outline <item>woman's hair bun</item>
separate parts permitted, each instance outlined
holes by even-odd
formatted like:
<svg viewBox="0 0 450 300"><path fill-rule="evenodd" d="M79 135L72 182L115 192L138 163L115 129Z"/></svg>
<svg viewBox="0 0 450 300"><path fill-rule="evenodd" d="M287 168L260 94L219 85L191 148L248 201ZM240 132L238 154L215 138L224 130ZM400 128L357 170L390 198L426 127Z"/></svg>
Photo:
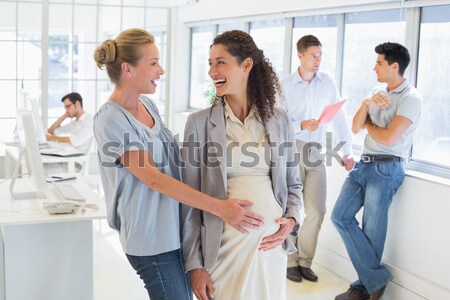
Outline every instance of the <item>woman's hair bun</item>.
<svg viewBox="0 0 450 300"><path fill-rule="evenodd" d="M116 57L116 46L114 40L109 39L109 40L104 41L99 47L97 47L94 53L94 58L98 67L102 68L103 65L114 62Z"/></svg>

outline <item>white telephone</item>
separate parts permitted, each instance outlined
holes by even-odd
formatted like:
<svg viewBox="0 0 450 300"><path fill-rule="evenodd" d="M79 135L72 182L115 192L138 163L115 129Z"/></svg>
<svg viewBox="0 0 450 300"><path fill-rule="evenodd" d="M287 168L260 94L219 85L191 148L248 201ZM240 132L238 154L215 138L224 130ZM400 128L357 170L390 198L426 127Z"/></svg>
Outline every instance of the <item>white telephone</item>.
<svg viewBox="0 0 450 300"><path fill-rule="evenodd" d="M77 212L82 206L82 205L70 202L44 202L43 204L43 208L48 211L49 214L71 214Z"/></svg>

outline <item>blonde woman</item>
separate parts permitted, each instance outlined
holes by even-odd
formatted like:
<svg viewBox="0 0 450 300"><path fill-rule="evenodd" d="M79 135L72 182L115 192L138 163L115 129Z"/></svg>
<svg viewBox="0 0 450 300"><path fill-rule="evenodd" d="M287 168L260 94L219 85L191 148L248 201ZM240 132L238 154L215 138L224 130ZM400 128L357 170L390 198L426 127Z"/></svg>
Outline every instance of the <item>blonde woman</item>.
<svg viewBox="0 0 450 300"><path fill-rule="evenodd" d="M250 201L235 199L223 201L201 193L180 182L179 156L178 149L171 132L163 123L154 102L144 95L155 93L157 82L164 73L159 61L159 52L152 35L142 29L129 29L119 34L116 39L104 41L95 51L94 58L99 68L106 67L109 78L115 87L107 102L97 112L94 119L94 133L97 144L100 172L104 188L109 226L118 231L123 249L130 263L144 282L150 298L154 300L162 299L171 300L192 299L192 294L184 270L180 247L180 227L179 202L207 211L219 217L235 228L245 232L243 227L258 228L263 222L260 216L241 207L241 205L250 205Z"/></svg>

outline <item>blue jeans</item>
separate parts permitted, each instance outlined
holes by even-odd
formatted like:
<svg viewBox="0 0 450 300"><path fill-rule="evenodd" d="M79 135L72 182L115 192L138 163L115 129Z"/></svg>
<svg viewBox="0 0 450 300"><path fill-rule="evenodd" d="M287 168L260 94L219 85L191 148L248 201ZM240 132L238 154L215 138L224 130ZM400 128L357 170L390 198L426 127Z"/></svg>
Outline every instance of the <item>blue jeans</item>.
<svg viewBox="0 0 450 300"><path fill-rule="evenodd" d="M343 185L339 196L334 207L331 218L343 241L353 265L360 279L350 285L351 286L371 294L388 284L392 277L390 273L381 263L387 231L388 212L393 197L404 178L404 166L402 162L382 162L364 163L360 161L348 175ZM355 216L358 212L364 206L361 228Z"/></svg>
<svg viewBox="0 0 450 300"><path fill-rule="evenodd" d="M189 282L189 278L185 271L182 259L181 250L178 249L173 251L163 253L153 256L134 256L126 254L127 257L131 265L143 281L147 290L151 300L192 300L193 294Z"/></svg>

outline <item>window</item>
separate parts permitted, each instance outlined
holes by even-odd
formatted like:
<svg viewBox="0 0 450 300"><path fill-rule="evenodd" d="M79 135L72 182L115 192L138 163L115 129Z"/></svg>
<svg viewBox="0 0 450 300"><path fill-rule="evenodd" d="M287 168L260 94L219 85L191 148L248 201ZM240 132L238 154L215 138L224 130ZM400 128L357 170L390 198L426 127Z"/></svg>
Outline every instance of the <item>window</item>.
<svg viewBox="0 0 450 300"><path fill-rule="evenodd" d="M2 108L0 114L0 136L4 139L12 139L14 136L14 131L16 120L16 108L25 106L24 99L20 91L24 89L28 92L29 96L40 100L41 88L41 74L42 64L41 55L42 49L41 16L33 13L42 10L42 5L39 3L27 3L15 1L8 2L4 1L0 3L0 48L4 59L2 68L0 68L0 90L5 101L2 101Z"/></svg>
<svg viewBox="0 0 450 300"><path fill-rule="evenodd" d="M377 55L373 49L379 44L390 41L406 45L413 55L408 71L417 70L415 77L406 79L415 84L424 98L424 109L422 119L409 157L408 168L450 178L450 158L447 154L450 147L450 124L447 120L450 113L449 101L450 87L447 82L450 75L450 58L444 54L450 51L450 5L434 5L422 7L414 7L411 3L409 8L402 8L331 14L322 14L294 17L292 24L292 36L287 32L285 22L291 19L271 19L280 16L276 14L266 20L247 22L212 24L196 28L192 31L191 80L191 107L202 108L208 104L208 95L215 91L207 74L207 69L208 49L205 45L210 45L216 28L218 33L233 29L239 29L249 32L276 69L277 73L282 76L289 72L293 72L299 65L296 48L296 43L301 36L309 34L317 36L322 43L323 56L320 70L334 76L342 96L348 100L344 108L350 123L362 100L379 84L373 69ZM362 150L364 131L352 138L355 150ZM291 57L285 57L285 37L290 40ZM406 19L407 10L420 10L420 20L417 14L408 14L408 23ZM421 30L408 31L408 40L405 39L407 25ZM282 70L290 60L290 70ZM412 48L417 40L418 49Z"/></svg>
<svg viewBox="0 0 450 300"><path fill-rule="evenodd" d="M45 113L50 124L65 111L60 100L63 95L75 90L83 96L85 109L92 113L107 100L113 88L105 71L98 70L93 60L93 53L98 44L108 38L115 38L120 31L132 27L145 28L151 32L154 27L159 28L156 36L158 47L165 47L165 32L167 9L148 7L145 0L115 1L92 0L48 1L48 39L44 40L42 30L47 28L42 19L42 1L12 0L0 2L0 48L4 57L9 58L4 61L5 65L0 70L0 87L6 100L0 113L0 137L5 138L12 138L15 125L16 107L23 107L23 102L20 90L26 90L31 97L36 98L41 106L44 101L48 109ZM156 94L152 96L162 112L164 111L164 81L161 80ZM42 61L42 51L47 51L48 61ZM165 52L160 48L162 60ZM41 95L48 95L44 100Z"/></svg>
<svg viewBox="0 0 450 300"><path fill-rule="evenodd" d="M250 34L253 38L257 46L264 51L265 57L269 59L275 69L276 72L279 76L283 74L284 50L284 40L285 32L284 19L276 19L278 20L259 21L250 23Z"/></svg>
<svg viewBox="0 0 450 300"><path fill-rule="evenodd" d="M438 166L446 167L450 167L450 158L449 154L450 144L450 124L448 120L450 113L449 97L450 93L450 87L447 80L450 76L450 57L445 54L450 52L450 5L427 7L422 8L421 15L419 47L417 82L417 87L423 96L424 103L422 119L416 137L421 137L416 139L413 146L412 159L416 161L428 162Z"/></svg>
<svg viewBox="0 0 450 300"><path fill-rule="evenodd" d="M236 29L247 31L249 23L242 22L238 23L227 23L214 26L202 26L191 28L191 50L190 93L189 104L190 108L194 108L201 109L206 107L210 104L212 95L215 93L215 88L208 74L209 66L208 62L209 56L209 47L212 43L217 29L217 33L219 34L229 30ZM283 70L283 47L279 47L280 43L284 46L284 20L273 20L269 21L250 22L250 34L259 48L263 50L265 55L271 62L278 74L282 74Z"/></svg>
<svg viewBox="0 0 450 300"><path fill-rule="evenodd" d="M157 88L155 94L147 95L150 98L155 101L161 116L164 120L165 110L165 84L166 86L165 76L163 75L157 83ZM153 31L152 33L155 38L155 43L158 48L160 57L160 64L166 72L165 64L166 66L166 60L165 56L167 43L166 39L166 35L165 31Z"/></svg>
<svg viewBox="0 0 450 300"><path fill-rule="evenodd" d="M296 45L298 40L305 35L314 35L319 39L322 45L322 59L320 67L320 70L329 74L333 77L335 76L336 66L337 42L337 15L318 15L314 16L296 17L294 20L294 26L292 34L292 48L291 69L291 73L299 67L299 60L297 56L297 49Z"/></svg>
<svg viewBox="0 0 450 300"><path fill-rule="evenodd" d="M230 23L220 24L218 25L217 34L220 34L226 31L233 30L241 30L247 32L248 32L248 23L241 22L239 23Z"/></svg>
<svg viewBox="0 0 450 300"><path fill-rule="evenodd" d="M209 65L208 61L209 57L209 47L212 43L214 35L210 26L203 27L191 28L191 56L190 97L190 107L201 109L207 107L210 102L210 95L215 93L215 88L208 74L209 69Z"/></svg>
<svg viewBox="0 0 450 300"><path fill-rule="evenodd" d="M381 84L376 81L376 77L373 68L375 64L376 54L374 51L375 46L381 43L389 41L404 44L405 28L405 11L398 9L351 13L345 14L345 28L344 51L341 96L347 100L345 107L346 113L350 122L352 117L360 106L361 100L365 98L376 85ZM358 135L353 136L353 144L357 146L361 147L365 134L362 130Z"/></svg>

